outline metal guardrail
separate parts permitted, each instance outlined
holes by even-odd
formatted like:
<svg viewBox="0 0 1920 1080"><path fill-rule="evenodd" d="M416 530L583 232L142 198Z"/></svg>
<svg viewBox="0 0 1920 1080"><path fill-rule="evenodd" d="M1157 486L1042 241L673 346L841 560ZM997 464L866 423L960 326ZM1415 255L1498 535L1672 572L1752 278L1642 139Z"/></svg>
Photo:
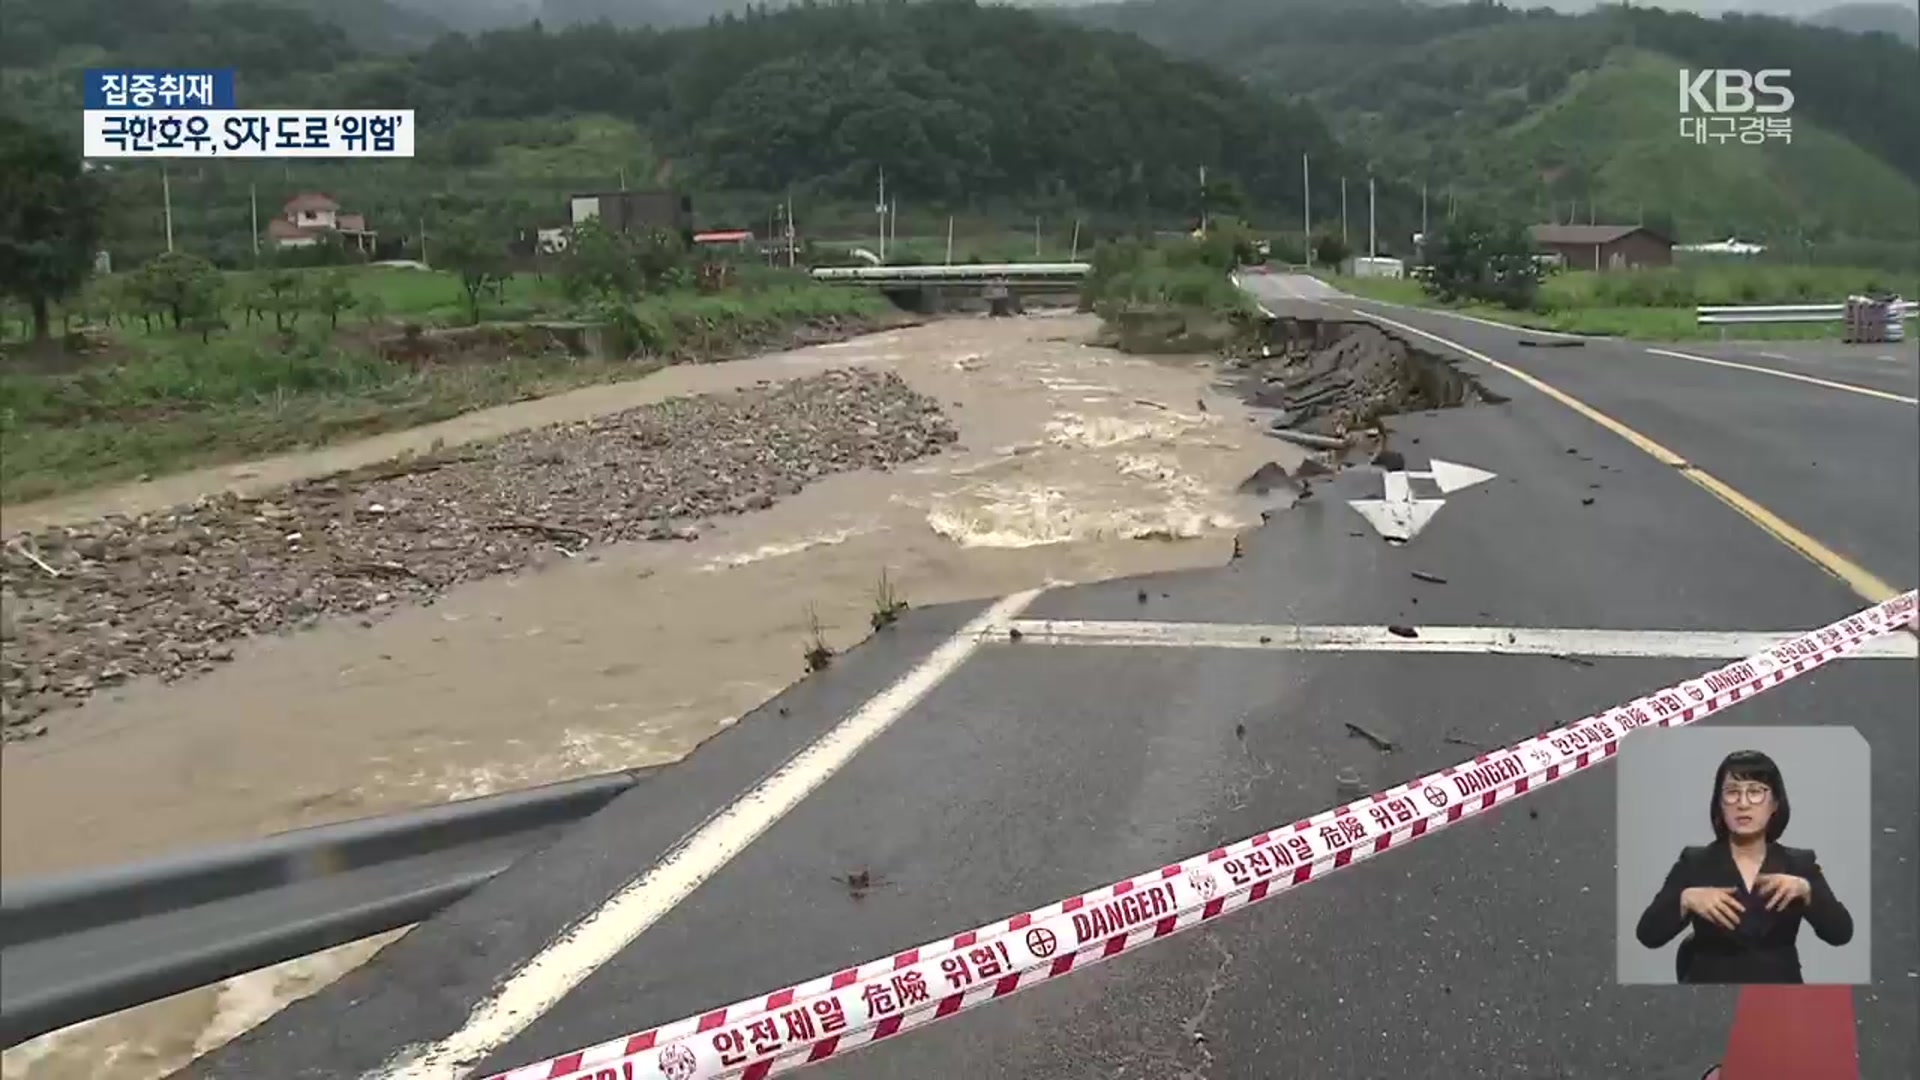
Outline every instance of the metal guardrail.
<svg viewBox="0 0 1920 1080"><path fill-rule="evenodd" d="M1699 325L1722 325L1840 321L1845 315L1845 305L1841 303L1825 304L1718 306L1702 306L1695 308ZM1898 305L1901 316L1912 317L1918 305L1913 301L1904 301Z"/></svg>
<svg viewBox="0 0 1920 1080"><path fill-rule="evenodd" d="M621 772L440 805L416 811L286 832L264 838L48 879L0 883L0 1047L8 1047L49 1031L421 921L469 893L574 822L586 818L638 783L642 773Z"/></svg>

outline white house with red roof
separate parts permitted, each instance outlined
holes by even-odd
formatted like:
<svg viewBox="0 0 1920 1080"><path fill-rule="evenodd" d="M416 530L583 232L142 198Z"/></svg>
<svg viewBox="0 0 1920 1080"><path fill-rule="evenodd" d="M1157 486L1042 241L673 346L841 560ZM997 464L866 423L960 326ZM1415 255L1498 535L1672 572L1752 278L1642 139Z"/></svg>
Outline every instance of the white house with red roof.
<svg viewBox="0 0 1920 1080"><path fill-rule="evenodd" d="M369 255L374 252L377 233L367 228L364 215L342 212L337 201L322 193L302 192L283 204L280 216L269 221L266 231L267 237L277 248L310 247L329 237L338 237L343 245Z"/></svg>

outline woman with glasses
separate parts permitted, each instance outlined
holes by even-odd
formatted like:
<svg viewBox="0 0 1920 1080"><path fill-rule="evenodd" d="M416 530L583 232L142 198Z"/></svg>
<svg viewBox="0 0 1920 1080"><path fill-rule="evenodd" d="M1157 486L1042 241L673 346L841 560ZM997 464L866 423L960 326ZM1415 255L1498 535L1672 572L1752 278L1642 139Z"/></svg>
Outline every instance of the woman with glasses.
<svg viewBox="0 0 1920 1080"><path fill-rule="evenodd" d="M1803 920L1827 945L1843 946L1853 938L1853 923L1847 908L1833 895L1812 851L1778 843L1790 820L1790 805L1781 771L1769 756L1752 750L1731 753L1718 767L1709 809L1715 843L1684 849L1638 923L1637 936L1643 947L1660 949L1689 926L1693 932L1680 946L1676 969L1680 983L1799 983L1803 981L1796 941Z"/></svg>

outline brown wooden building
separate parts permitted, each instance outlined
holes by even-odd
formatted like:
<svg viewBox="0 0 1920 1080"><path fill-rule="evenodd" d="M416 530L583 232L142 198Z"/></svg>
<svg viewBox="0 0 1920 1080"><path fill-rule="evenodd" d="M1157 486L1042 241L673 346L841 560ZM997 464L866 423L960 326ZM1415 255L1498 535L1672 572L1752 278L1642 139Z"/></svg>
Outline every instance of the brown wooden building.
<svg viewBox="0 0 1920 1080"><path fill-rule="evenodd" d="M664 229L680 236L684 245L692 247L694 213L691 196L666 190L588 193L573 195L569 201L569 217L571 225L578 225L590 218L597 218L613 231L626 232L650 228Z"/></svg>
<svg viewBox="0 0 1920 1080"><path fill-rule="evenodd" d="M1567 269L1605 271L1640 267L1672 265L1673 240L1656 230L1640 225L1556 225L1534 225L1530 231L1533 241L1540 250L1559 256Z"/></svg>

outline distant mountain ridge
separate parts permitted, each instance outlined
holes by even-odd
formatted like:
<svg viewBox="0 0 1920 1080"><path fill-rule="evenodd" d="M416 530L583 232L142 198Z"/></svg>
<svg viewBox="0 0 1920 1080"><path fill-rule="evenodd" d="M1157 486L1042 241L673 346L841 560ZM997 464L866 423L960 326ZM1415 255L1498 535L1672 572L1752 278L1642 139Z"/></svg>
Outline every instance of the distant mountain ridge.
<svg viewBox="0 0 1920 1080"><path fill-rule="evenodd" d="M1845 3L1808 17L1805 21L1811 24L1856 33L1885 33L1914 46L1920 46L1920 6L1881 2Z"/></svg>
<svg viewBox="0 0 1920 1080"><path fill-rule="evenodd" d="M1848 238L1911 245L1920 228L1920 92L1915 51L1886 37L1864 37L1776 18L1736 15L1712 19L1645 8L1610 6L1577 16L1489 3L1425 4L1404 0L1137 0L1058 12L1055 17L1139 35L1172 51L1216 63L1254 83L1317 107L1343 142L1369 155L1381 173L1537 217L1604 216L1670 221L1686 236L1761 235L1821 244ZM1699 146L1680 139L1674 85L1681 68L1788 67L1795 95L1792 144Z"/></svg>
<svg viewBox="0 0 1920 1080"><path fill-rule="evenodd" d="M750 7L773 9L806 0L255 0L304 10L345 30L358 45L380 51L421 47L442 33L517 28L537 20L552 27L604 21L619 28L696 26L720 15L741 13ZM1911 44L1920 43L1920 7L1882 0L1835 5L1800 21L1855 33L1886 33ZM1677 11L1736 12L1794 18L1800 0L1670 0L1663 4L1641 5ZM1112 5L1112 0L1000 0L1008 6L1067 11ZM1601 0L1528 0L1523 6L1574 15L1603 5ZM1468 6L1479 0L1406 0L1424 7ZM1291 7L1287 0L1275 0L1274 9ZM215 4L231 0L198 0Z"/></svg>

